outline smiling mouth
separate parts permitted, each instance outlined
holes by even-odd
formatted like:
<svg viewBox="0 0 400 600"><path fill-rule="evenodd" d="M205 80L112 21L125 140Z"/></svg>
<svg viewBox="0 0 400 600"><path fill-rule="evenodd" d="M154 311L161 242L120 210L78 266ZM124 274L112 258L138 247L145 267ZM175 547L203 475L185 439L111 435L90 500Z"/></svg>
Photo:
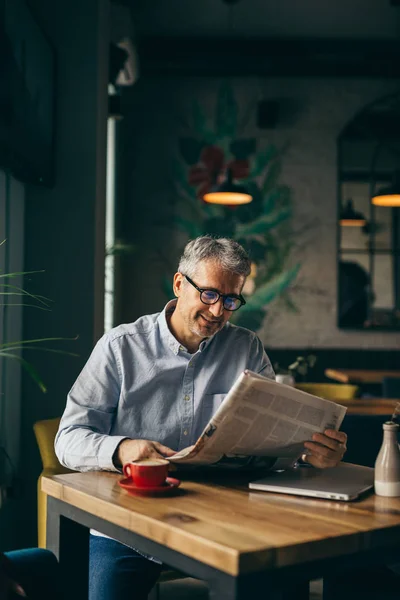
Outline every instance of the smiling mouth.
<svg viewBox="0 0 400 600"><path fill-rule="evenodd" d="M209 320L202 315L200 315L206 323L212 325L216 324L220 324L220 321L218 320Z"/></svg>

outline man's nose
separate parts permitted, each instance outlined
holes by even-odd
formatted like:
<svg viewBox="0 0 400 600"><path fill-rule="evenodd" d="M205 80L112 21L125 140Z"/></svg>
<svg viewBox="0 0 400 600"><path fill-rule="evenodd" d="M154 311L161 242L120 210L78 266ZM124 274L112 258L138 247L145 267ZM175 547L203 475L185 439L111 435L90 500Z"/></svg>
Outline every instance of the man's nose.
<svg viewBox="0 0 400 600"><path fill-rule="evenodd" d="M209 305L209 310L212 315L216 317L221 317L224 311L223 302L223 298L219 298L219 300L215 303L211 305Z"/></svg>

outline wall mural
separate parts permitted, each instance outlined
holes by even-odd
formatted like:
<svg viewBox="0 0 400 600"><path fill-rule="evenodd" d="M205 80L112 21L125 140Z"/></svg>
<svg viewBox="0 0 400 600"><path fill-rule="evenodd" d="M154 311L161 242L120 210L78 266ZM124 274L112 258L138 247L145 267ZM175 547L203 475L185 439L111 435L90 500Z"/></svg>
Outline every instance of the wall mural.
<svg viewBox="0 0 400 600"><path fill-rule="evenodd" d="M277 298L282 299L287 309L295 311L296 307L290 295L290 287L298 275L301 265L290 260L291 251L294 244L292 221L292 193L289 187L280 182L281 168L284 151L271 144L260 146L257 138L242 138L238 136L239 108L232 88L227 82L220 86L217 96L214 115L208 116L198 101L193 101L191 114L192 136L179 139L179 157L176 161L174 177L177 187L177 199L173 221L175 227L191 238L204 234L222 235L234 238L250 252L252 263L252 270L243 291L247 303L232 318L232 322L256 331L260 328L268 311L268 305ZM224 206L208 204L201 199L212 185L224 177L228 168L232 170L234 179L246 186L253 198L250 204L238 206ZM171 297L171 276L165 277L164 286L166 294Z"/></svg>

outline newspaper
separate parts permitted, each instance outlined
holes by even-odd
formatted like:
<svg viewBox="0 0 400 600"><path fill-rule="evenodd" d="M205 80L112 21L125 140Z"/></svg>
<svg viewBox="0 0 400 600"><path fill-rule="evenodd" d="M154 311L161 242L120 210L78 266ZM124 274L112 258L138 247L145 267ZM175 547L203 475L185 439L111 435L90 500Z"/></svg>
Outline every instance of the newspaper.
<svg viewBox="0 0 400 600"><path fill-rule="evenodd" d="M252 462L261 467L263 458L266 465L282 468L290 466L305 452L304 442L311 439L314 432L322 432L326 429L339 429L347 409L343 406L269 379L246 369L238 378L194 445L184 449L168 459L172 462L183 465L196 465L247 466Z"/></svg>

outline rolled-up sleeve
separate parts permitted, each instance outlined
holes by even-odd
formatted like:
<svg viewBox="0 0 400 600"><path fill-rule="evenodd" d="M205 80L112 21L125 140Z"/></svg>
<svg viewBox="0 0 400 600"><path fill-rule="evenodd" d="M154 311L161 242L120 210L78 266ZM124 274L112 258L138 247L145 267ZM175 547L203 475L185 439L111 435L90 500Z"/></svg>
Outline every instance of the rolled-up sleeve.
<svg viewBox="0 0 400 600"><path fill-rule="evenodd" d="M117 447L126 436L114 436L110 435L121 392L121 374L119 370L118 359L112 347L112 342L107 334L99 340L86 364L68 395L66 408L62 417L55 441L55 451L59 460L65 467L79 471L102 470L118 471L111 460Z"/></svg>

